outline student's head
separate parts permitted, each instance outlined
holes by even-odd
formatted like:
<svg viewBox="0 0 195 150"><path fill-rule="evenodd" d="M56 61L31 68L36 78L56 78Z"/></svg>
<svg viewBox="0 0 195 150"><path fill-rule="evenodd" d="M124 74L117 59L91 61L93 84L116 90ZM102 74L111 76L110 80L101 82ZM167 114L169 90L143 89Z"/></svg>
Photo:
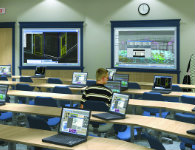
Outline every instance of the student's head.
<svg viewBox="0 0 195 150"><path fill-rule="evenodd" d="M96 75L96 82L102 84L106 84L108 79L108 71L107 70L103 68L99 68L98 70L97 68Z"/></svg>

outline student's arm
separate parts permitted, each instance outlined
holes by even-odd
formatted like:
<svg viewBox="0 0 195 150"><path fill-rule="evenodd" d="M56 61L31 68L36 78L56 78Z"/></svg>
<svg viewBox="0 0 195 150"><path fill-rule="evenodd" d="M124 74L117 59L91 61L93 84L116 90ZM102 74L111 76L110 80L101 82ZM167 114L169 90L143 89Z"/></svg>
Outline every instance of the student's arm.
<svg viewBox="0 0 195 150"><path fill-rule="evenodd" d="M80 104L80 108L83 109L83 104Z"/></svg>

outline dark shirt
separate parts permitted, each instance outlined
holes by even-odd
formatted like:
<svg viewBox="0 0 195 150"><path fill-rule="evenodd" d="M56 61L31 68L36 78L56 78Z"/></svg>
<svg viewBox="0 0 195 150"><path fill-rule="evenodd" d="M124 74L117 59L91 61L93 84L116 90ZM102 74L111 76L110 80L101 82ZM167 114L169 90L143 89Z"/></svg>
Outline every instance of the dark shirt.
<svg viewBox="0 0 195 150"><path fill-rule="evenodd" d="M91 100L102 101L104 102L109 106L111 102L112 96L112 91L108 88L106 87L102 84L95 84L95 85L87 87L84 91L82 97L82 99L81 104L82 104L87 100Z"/></svg>

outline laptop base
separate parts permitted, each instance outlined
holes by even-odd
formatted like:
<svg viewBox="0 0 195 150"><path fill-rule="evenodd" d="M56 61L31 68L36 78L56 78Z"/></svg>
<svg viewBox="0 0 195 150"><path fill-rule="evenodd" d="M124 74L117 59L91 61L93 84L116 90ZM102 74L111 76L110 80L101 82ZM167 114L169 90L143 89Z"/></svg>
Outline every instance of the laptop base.
<svg viewBox="0 0 195 150"><path fill-rule="evenodd" d="M80 138L73 136L67 135L57 134L46 138L41 139L43 140L41 141L44 142L55 144L66 146L71 147L77 145L86 141L88 140L84 138Z"/></svg>
<svg viewBox="0 0 195 150"><path fill-rule="evenodd" d="M87 85L70 85L67 87L74 88L82 88L86 86Z"/></svg>
<svg viewBox="0 0 195 150"><path fill-rule="evenodd" d="M159 90L153 90L149 92L157 93L166 94L172 93L170 92L172 91Z"/></svg>
<svg viewBox="0 0 195 150"><path fill-rule="evenodd" d="M3 102L0 102L0 106L5 105L7 103Z"/></svg>
<svg viewBox="0 0 195 150"><path fill-rule="evenodd" d="M100 119L109 120L114 120L121 119L125 119L125 117L123 116L118 115L106 112L106 113L93 114L92 116Z"/></svg>
<svg viewBox="0 0 195 150"><path fill-rule="evenodd" d="M35 76L31 76L31 78L45 78L45 76L43 75L33 75Z"/></svg>

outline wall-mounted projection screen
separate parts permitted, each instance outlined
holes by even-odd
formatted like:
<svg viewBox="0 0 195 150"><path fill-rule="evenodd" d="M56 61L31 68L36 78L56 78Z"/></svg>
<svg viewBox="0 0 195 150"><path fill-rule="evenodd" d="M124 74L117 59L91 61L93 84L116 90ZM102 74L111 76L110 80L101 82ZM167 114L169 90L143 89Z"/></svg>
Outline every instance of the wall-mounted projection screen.
<svg viewBox="0 0 195 150"><path fill-rule="evenodd" d="M80 28L22 28L22 38L21 42L22 50L22 66L49 66L76 67L80 67L82 66L81 59L81 35Z"/></svg>
<svg viewBox="0 0 195 150"><path fill-rule="evenodd" d="M115 27L114 30L114 67L117 68L136 68L153 69L157 69L176 70L177 66L177 48L176 27L121 27Z"/></svg>

